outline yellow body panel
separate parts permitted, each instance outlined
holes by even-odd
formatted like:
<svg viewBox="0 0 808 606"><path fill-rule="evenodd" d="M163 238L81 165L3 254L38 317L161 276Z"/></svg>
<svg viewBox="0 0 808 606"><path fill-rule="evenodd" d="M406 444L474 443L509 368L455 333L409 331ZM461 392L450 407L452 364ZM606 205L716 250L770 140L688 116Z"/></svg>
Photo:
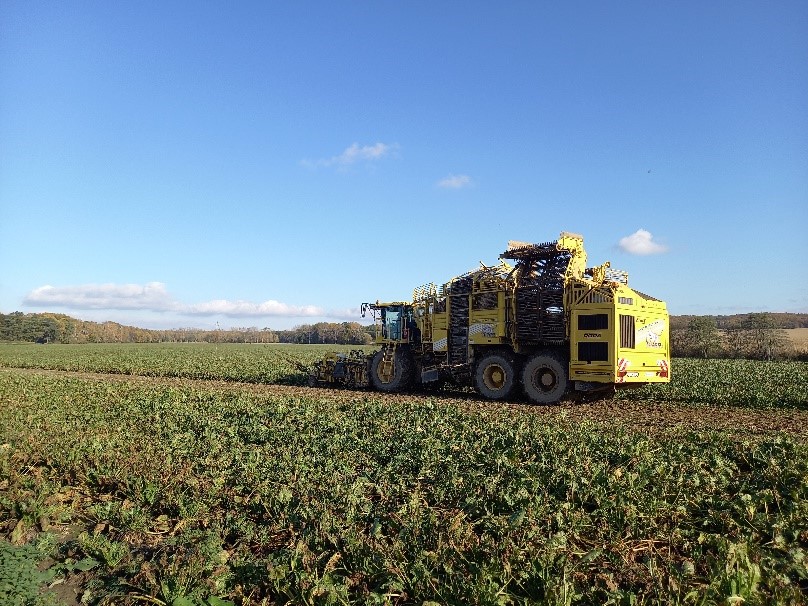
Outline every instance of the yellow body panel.
<svg viewBox="0 0 808 606"><path fill-rule="evenodd" d="M447 331L448 313L443 312L441 313L434 313L432 317L433 318L432 335L433 351L438 352L445 352L447 348Z"/></svg>
<svg viewBox="0 0 808 606"><path fill-rule="evenodd" d="M470 312L468 332L470 345L490 345L503 343L505 339L506 329L504 321L500 321L500 312L497 308L492 310L472 311Z"/></svg>
<svg viewBox="0 0 808 606"><path fill-rule="evenodd" d="M611 297L602 291L598 298L611 300L594 303L577 304L572 310L570 322L570 379L575 381L608 382L618 384L669 382L670 376L669 317L664 303L645 296L621 284L610 287Z"/></svg>

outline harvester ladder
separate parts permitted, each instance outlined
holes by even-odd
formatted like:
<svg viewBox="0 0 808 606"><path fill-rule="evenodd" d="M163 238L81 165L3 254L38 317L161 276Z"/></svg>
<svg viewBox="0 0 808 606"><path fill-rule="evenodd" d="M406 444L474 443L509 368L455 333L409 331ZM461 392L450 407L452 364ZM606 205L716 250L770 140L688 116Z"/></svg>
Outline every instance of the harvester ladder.
<svg viewBox="0 0 808 606"><path fill-rule="evenodd" d="M423 342L432 343L432 337L433 327L432 318L433 312L428 308L423 315L423 333L421 336L421 341Z"/></svg>
<svg viewBox="0 0 808 606"><path fill-rule="evenodd" d="M380 366L379 376L383 382L387 383L391 381L394 375L395 369L395 356L396 344L395 343L386 346L383 351L383 357Z"/></svg>
<svg viewBox="0 0 808 606"><path fill-rule="evenodd" d="M422 319L422 327L421 342L432 343L433 321L433 315L435 312L435 306L437 302L437 290L434 283L428 283L413 290L413 301L417 309L423 314L418 317Z"/></svg>

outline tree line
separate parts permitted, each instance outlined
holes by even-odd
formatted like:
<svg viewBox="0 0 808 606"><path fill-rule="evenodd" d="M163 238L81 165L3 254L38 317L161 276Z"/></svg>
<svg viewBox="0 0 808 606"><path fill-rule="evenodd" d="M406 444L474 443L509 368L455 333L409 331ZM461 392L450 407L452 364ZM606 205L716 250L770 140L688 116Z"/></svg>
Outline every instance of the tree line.
<svg viewBox="0 0 808 606"><path fill-rule="evenodd" d="M183 328L164 330L154 330L122 325L114 322L99 323L81 320L63 314L45 313L25 313L17 311L9 314L0 314L0 341L74 344L87 343L145 343L178 342L241 343L307 343L368 344L372 342L373 327L367 327L355 322L329 323L324 322L311 325L301 325L289 330L273 330L267 327L237 327L224 330L208 330L193 328Z"/></svg>
<svg viewBox="0 0 808 606"><path fill-rule="evenodd" d="M790 313L764 312L766 313L725 315L710 315L706 316L686 315L671 316L670 320L671 330L678 330L686 329L691 321L696 318L710 318L718 330L731 330L741 328L750 321L750 316L765 316L767 322L771 324L773 328L783 329L808 328L808 313Z"/></svg>
<svg viewBox="0 0 808 606"><path fill-rule="evenodd" d="M785 314L752 313L741 316L720 317L706 316L697 316L679 317L676 322L671 321L671 335L673 356L681 356L706 358L713 357L771 360L785 357L808 360L808 351L796 351L785 331L785 327L800 328L807 327L802 323L806 314Z"/></svg>
<svg viewBox="0 0 808 606"><path fill-rule="evenodd" d="M367 326L354 322L330 323L323 322L310 325L299 325L290 330L283 330L277 331L280 343L328 343L358 345L367 345L373 342L375 333L373 325Z"/></svg>

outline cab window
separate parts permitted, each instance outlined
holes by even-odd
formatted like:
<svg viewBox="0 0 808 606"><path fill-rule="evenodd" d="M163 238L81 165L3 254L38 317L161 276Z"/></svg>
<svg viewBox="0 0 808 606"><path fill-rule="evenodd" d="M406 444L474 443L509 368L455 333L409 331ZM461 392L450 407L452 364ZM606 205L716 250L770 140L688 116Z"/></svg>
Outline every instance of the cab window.
<svg viewBox="0 0 808 606"><path fill-rule="evenodd" d="M401 314L399 309L389 309L383 310L383 336L388 339L395 340L401 340Z"/></svg>

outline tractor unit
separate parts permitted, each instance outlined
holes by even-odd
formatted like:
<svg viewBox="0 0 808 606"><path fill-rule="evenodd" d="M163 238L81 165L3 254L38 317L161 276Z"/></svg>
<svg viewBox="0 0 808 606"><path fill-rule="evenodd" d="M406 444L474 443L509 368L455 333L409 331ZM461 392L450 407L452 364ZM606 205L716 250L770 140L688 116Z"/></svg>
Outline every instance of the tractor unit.
<svg viewBox="0 0 808 606"><path fill-rule="evenodd" d="M313 367L309 383L371 387L386 392L400 392L417 386L430 387L448 382L473 387L484 397L498 401L518 397L522 391L533 404L552 404L573 393L592 398L601 397L620 389L670 381L669 319L665 303L629 287L627 273L612 269L609 262L588 269L582 236L562 232L558 240L541 244L510 242L498 264L463 274L438 287L431 283L415 289L411 302L362 303L362 316L370 313L375 320L377 352L369 356L356 352L329 355Z"/></svg>

